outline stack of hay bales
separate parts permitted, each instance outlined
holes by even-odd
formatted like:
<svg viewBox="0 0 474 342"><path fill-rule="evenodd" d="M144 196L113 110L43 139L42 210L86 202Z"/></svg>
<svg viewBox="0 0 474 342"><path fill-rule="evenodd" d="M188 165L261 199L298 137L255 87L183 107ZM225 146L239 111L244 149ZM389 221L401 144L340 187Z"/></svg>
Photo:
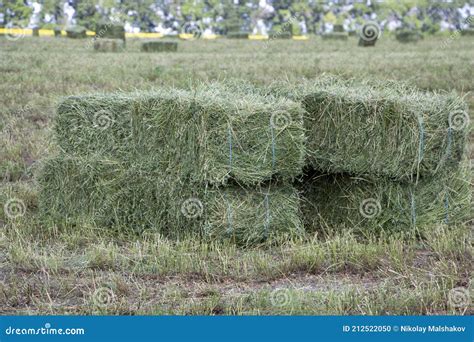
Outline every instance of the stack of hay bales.
<svg viewBox="0 0 474 342"><path fill-rule="evenodd" d="M61 27L57 26L56 25L53 29L54 35L56 37L61 37Z"/></svg>
<svg viewBox="0 0 474 342"><path fill-rule="evenodd" d="M85 27L79 26L72 26L74 27L70 27L66 28L66 36L69 38L78 39L87 37L86 31L87 31Z"/></svg>
<svg viewBox="0 0 474 342"><path fill-rule="evenodd" d="M125 41L125 30L123 25L119 23L107 21L101 21L96 25L95 30L95 34L96 38L121 39L124 43Z"/></svg>
<svg viewBox="0 0 474 342"><path fill-rule="evenodd" d="M327 40L347 40L349 36L348 32L345 32L343 25L337 24L335 26L334 24L333 32L325 33L321 35L322 39Z"/></svg>
<svg viewBox="0 0 474 342"><path fill-rule="evenodd" d="M471 18L473 18L471 15L469 22L469 27L465 28L461 30L461 34L464 36L474 36L474 23L473 21L474 19Z"/></svg>
<svg viewBox="0 0 474 342"><path fill-rule="evenodd" d="M39 37L39 32L40 28L37 26L36 26L32 28L32 36L35 37Z"/></svg>
<svg viewBox="0 0 474 342"><path fill-rule="evenodd" d="M45 217L57 221L65 219L74 223L87 222L101 226L130 227L140 230L155 229L169 236L178 236L191 232L217 238L227 238L242 244L256 243L282 235L300 235L303 231L299 210L299 195L290 183L302 170L305 154L304 145L303 112L298 104L286 99L247 94L238 97L215 86L202 86L192 92L166 89L151 93L93 95L66 98L58 108L54 134L62 153L45 163L40 176L40 209Z"/></svg>
<svg viewBox="0 0 474 342"><path fill-rule="evenodd" d="M94 51L101 52L115 52L122 51L124 48L124 41L119 39L113 39L98 38L94 39L93 45Z"/></svg>
<svg viewBox="0 0 474 342"><path fill-rule="evenodd" d="M169 41L150 40L142 42L141 47L141 51L146 52L176 52L178 48L178 44L177 42Z"/></svg>
<svg viewBox="0 0 474 342"><path fill-rule="evenodd" d="M344 81L329 77L315 82L302 83L296 87L276 84L268 92L289 96L302 102L306 113L307 147L308 153L307 166L311 170L299 185L304 195L303 211L307 228L313 230L328 227L338 229L344 227L362 230L405 230L409 228L445 223L459 223L468 219L470 210L470 175L467 165L467 148L468 120L467 107L461 98L451 93L429 93L391 82L366 82Z"/></svg>
<svg viewBox="0 0 474 342"><path fill-rule="evenodd" d="M402 43L415 43L423 39L423 35L417 30L410 29L406 28L402 29L400 29L396 31L396 40Z"/></svg>
<svg viewBox="0 0 474 342"><path fill-rule="evenodd" d="M98 94L67 98L59 105L55 125L55 136L62 153L45 163L40 176L40 209L44 217L58 221L65 219L73 223L88 222L99 226L157 230L168 236L178 237L190 232L213 238L230 239L241 244L257 243L270 239L301 235L304 225L307 231L348 228L362 232L401 231L444 223L455 224L469 220L471 196L467 151L468 118L466 104L457 94L424 92L399 83L345 80L332 77L323 77L315 81L303 81L297 84L279 83L263 88L240 82L200 86L191 91L164 89L152 92L125 94Z"/></svg>

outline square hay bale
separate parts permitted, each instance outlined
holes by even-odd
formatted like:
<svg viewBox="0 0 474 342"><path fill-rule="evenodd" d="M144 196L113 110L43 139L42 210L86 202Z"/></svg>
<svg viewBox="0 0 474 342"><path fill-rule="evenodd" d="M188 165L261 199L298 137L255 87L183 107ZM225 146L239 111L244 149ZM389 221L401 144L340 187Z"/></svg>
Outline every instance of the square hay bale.
<svg viewBox="0 0 474 342"><path fill-rule="evenodd" d="M362 232L407 231L414 228L429 227L444 224L459 224L467 222L471 217L471 192L470 187L471 177L467 167L464 163L462 167L452 173L439 177L422 179L417 183L395 182L388 179L379 179L373 180L352 176L339 174L329 175L314 175L298 186L302 192L302 209L306 230L311 231L331 230L352 229Z"/></svg>
<svg viewBox="0 0 474 342"><path fill-rule="evenodd" d="M287 31L274 31L269 33L269 39L291 39L293 35L292 34L291 32Z"/></svg>
<svg viewBox="0 0 474 342"><path fill-rule="evenodd" d="M150 41L146 41L142 42L141 47L141 51L146 52L176 52L178 48L178 43L176 42L170 41L148 40Z"/></svg>
<svg viewBox="0 0 474 342"><path fill-rule="evenodd" d="M94 39L93 45L94 51L101 52L114 52L123 51L124 47L124 41L119 39L107 39L101 38L97 39L98 38Z"/></svg>
<svg viewBox="0 0 474 342"><path fill-rule="evenodd" d="M419 31L415 30L405 29L400 29L402 30L397 30L395 35L397 40L398 41L402 43L415 43L423 39L423 35Z"/></svg>
<svg viewBox="0 0 474 342"><path fill-rule="evenodd" d="M286 83L276 83L263 91L279 96L283 96L301 101L306 111L305 122L307 138L308 164L322 173L347 173L355 175L363 175L380 176L398 180L412 180L418 177L427 177L443 173L458 166L461 159L466 153L466 146L469 127L469 119L467 106L463 99L454 93L425 92L398 82L366 81L343 80L332 76L326 76L314 81L300 82L297 86Z"/></svg>
<svg viewBox="0 0 474 342"><path fill-rule="evenodd" d="M249 38L249 34L248 32L238 31L231 31L226 33L226 38L231 39L247 39Z"/></svg>
<svg viewBox="0 0 474 342"><path fill-rule="evenodd" d="M96 24L95 31L95 37L97 38L101 38L118 39L124 41L125 41L125 32L124 25L117 23L109 21L100 21L100 22Z"/></svg>
<svg viewBox="0 0 474 342"><path fill-rule="evenodd" d="M256 184L273 178L292 179L300 173L304 163L305 151L305 141L303 123L303 110L299 104L286 99L243 92L229 92L217 84L199 86L193 91L167 89L146 93L87 95L66 98L58 107L55 125L55 134L59 147L68 154L84 156L91 155L101 155L108 158L132 162L143 158L160 170L177 170L182 177L197 182L208 182L212 184L224 184L231 178L243 184Z"/></svg>
<svg viewBox="0 0 474 342"><path fill-rule="evenodd" d="M79 39L88 37L87 36L86 31L87 31L85 27L79 26L76 26L72 27L68 27L66 30L66 34L68 38Z"/></svg>
<svg viewBox="0 0 474 342"><path fill-rule="evenodd" d="M60 27L55 27L53 28L54 36L57 37L61 37L61 31L62 31Z"/></svg>
<svg viewBox="0 0 474 342"><path fill-rule="evenodd" d="M333 28L333 32L345 32L344 27L342 24L335 24Z"/></svg>
<svg viewBox="0 0 474 342"><path fill-rule="evenodd" d="M471 27L461 30L461 35L466 36L474 36L474 27Z"/></svg>
<svg viewBox="0 0 474 342"><path fill-rule="evenodd" d="M321 38L324 40L348 40L349 34L346 32L333 32L329 33L325 33L321 35Z"/></svg>
<svg viewBox="0 0 474 342"><path fill-rule="evenodd" d="M91 224L101 227L141 231L151 229L170 237L178 237L188 234L199 234L205 238L218 239L229 239L240 244L251 244L275 239L289 235L300 235L304 232L299 213L299 195L291 185L270 185L245 188L237 185L221 188L214 188L201 185L190 185L172 174L167 175L152 169L147 165L118 163L109 160L72 158L65 156L59 156L44 162L38 180L40 186L39 197L39 210L42 218L56 223Z"/></svg>

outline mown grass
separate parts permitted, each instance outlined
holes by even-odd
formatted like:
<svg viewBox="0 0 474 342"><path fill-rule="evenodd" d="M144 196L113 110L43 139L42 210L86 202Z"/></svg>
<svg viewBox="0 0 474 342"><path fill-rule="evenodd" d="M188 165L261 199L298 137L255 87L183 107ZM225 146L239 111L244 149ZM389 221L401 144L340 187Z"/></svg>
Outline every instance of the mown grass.
<svg viewBox="0 0 474 342"><path fill-rule="evenodd" d="M2 175L0 198L2 207L9 198L18 197L27 205L25 215L11 221L0 211L0 309L3 314L309 314L471 314L472 297L458 306L448 299L454 288L472 289L472 226L468 223L454 227L439 226L393 235L361 236L349 230L337 231L285 242L280 245L242 249L230 244L201 242L190 236L178 241L169 241L153 231L140 235L127 232L113 232L90 226L54 225L39 222L35 215L37 207L35 172L41 159L55 153L51 138L51 122L57 102L62 96L96 91L149 90L160 85L173 85L186 88L196 82L230 78L239 78L265 85L278 79L314 78L326 71L349 77L368 77L405 80L424 89L455 89L468 100L473 118L474 96L468 92L474 90L474 39L461 37L444 49L441 38L430 38L416 44L400 44L388 37L382 37L375 48L359 48L355 39L344 42L332 42L315 39L308 41L280 41L260 42L227 40L179 42L178 53L139 53L139 41L127 41L127 52L95 54L88 40L27 38L12 42L0 37L0 171Z"/></svg>

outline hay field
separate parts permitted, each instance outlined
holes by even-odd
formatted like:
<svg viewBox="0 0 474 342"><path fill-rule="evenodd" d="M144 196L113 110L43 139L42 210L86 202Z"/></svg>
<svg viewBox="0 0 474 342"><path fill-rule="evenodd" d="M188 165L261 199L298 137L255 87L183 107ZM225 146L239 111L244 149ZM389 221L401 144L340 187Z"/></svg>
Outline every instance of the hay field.
<svg viewBox="0 0 474 342"><path fill-rule="evenodd" d="M314 78L326 72L348 77L404 80L423 89L456 91L465 96L470 108L471 123L474 115L474 83L474 38L459 37L446 46L440 37L428 38L416 44L400 44L392 37L383 36L374 48L358 48L356 37L345 41L328 41L313 37L308 41L274 40L266 42L241 40L181 41L176 53L140 53L140 41L128 40L125 53L94 53L91 40L73 40L61 38L23 38L12 42L0 36L0 205L0 314L202 314L206 315L245 314L473 314L466 303L470 286L472 303L472 222L454 227L436 226L420 231L362 236L348 229L340 230L330 229L316 235L289 240L277 246L252 247L244 249L225 243L203 243L191 238L170 241L155 233L114 232L90 226L44 225L37 221L37 186L35 176L42 159L55 154L55 147L52 140L52 121L58 103L63 96L95 92L149 90L161 85L189 88L197 82L238 78L263 85L279 79L297 82L302 78ZM15 220L7 218L4 205L13 198L21 199Z"/></svg>

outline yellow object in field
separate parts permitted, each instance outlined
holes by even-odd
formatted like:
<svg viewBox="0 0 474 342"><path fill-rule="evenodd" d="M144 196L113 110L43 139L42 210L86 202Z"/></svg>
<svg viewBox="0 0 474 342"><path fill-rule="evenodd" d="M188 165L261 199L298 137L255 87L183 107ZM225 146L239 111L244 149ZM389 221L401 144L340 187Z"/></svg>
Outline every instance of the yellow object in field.
<svg viewBox="0 0 474 342"><path fill-rule="evenodd" d="M87 36L95 36L95 32L93 31L91 31L87 30L86 33Z"/></svg>
<svg viewBox="0 0 474 342"><path fill-rule="evenodd" d="M0 34L4 35L17 36L25 36L32 35L32 29L26 29L18 27L14 27L16 28L0 28Z"/></svg>
<svg viewBox="0 0 474 342"><path fill-rule="evenodd" d="M307 36L302 35L300 36L293 36L292 39L295 40L309 40L309 37Z"/></svg>
<svg viewBox="0 0 474 342"><path fill-rule="evenodd" d="M128 38L146 38L150 39L155 38L162 38L164 34L155 32L156 33L145 33L139 32L141 33L125 33L125 37Z"/></svg>
<svg viewBox="0 0 474 342"><path fill-rule="evenodd" d="M39 36L54 36L54 30L42 29L40 29L39 32Z"/></svg>
<svg viewBox="0 0 474 342"><path fill-rule="evenodd" d="M202 38L206 40L213 40L218 38L219 36L215 34L204 34L206 35L202 35Z"/></svg>
<svg viewBox="0 0 474 342"><path fill-rule="evenodd" d="M269 38L268 35L249 35L248 38L250 40L267 40Z"/></svg>
<svg viewBox="0 0 474 342"><path fill-rule="evenodd" d="M190 40L195 38L195 35L190 33L182 33L178 35L179 38L185 40Z"/></svg>

